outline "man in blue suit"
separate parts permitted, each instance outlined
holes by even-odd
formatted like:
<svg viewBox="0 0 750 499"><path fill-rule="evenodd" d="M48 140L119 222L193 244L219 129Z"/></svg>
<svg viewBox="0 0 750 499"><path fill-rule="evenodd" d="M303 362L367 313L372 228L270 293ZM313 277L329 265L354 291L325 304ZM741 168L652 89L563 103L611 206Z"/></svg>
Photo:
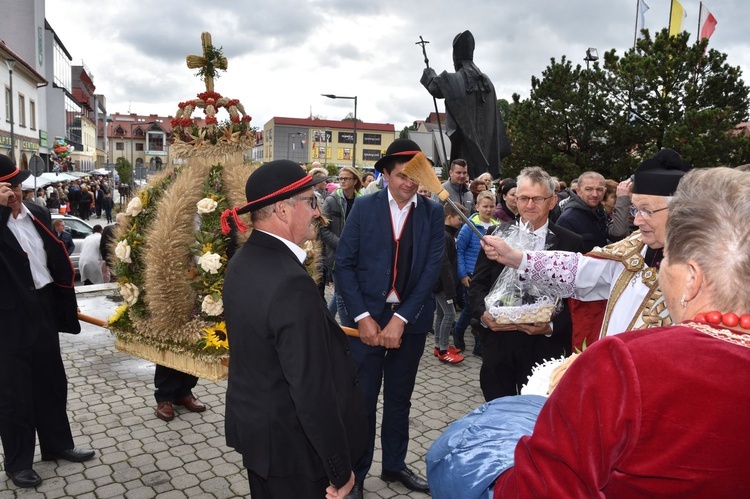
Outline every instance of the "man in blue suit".
<svg viewBox="0 0 750 499"><path fill-rule="evenodd" d="M369 440L367 454L354 466L355 484L349 497L362 498L363 483L373 460L377 402L383 380L383 414L381 432L383 481L400 482L409 489L428 492L428 482L406 467L405 460L409 438L408 421L412 395L419 363L424 350L426 334L431 328L435 308L432 290L439 276L443 247L443 210L441 205L417 194L418 185L402 173L405 164L421 150L412 140L400 139L393 142L374 167L387 179L387 188L376 193L358 198L354 204L340 238L335 261L335 276L338 290L342 296L350 323L345 325L359 328L360 338L350 338L350 348L355 361L368 417Z"/></svg>

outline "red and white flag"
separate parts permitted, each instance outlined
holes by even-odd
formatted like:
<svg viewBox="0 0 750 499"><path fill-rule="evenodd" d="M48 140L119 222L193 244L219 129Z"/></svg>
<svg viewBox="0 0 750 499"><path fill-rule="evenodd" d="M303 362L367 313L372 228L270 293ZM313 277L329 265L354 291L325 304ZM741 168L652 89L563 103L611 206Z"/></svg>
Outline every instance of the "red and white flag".
<svg viewBox="0 0 750 499"><path fill-rule="evenodd" d="M700 29L699 30L699 39L709 39L714 32L717 24L717 20L709 10L701 3L699 22Z"/></svg>

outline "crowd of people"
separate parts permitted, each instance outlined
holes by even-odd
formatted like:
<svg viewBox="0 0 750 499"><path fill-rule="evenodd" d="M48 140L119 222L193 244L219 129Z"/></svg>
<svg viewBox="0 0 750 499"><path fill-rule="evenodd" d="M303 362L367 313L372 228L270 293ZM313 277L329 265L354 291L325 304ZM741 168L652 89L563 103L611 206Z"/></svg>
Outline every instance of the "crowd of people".
<svg viewBox="0 0 750 499"><path fill-rule="evenodd" d="M112 216L115 205L112 190L111 181L107 176L93 175L79 180L69 180L57 182L41 188L25 190L23 194L23 200L33 202L50 210L51 213L61 213L76 216L84 220L88 220L93 217L101 220L103 213L108 223L112 223Z"/></svg>
<svg viewBox="0 0 750 499"><path fill-rule="evenodd" d="M452 161L444 188L454 203L445 203L407 175L406 165L422 151L411 139L393 141L366 181L356 168L343 167L333 187L326 170L282 160L264 164L246 180L246 205L225 211L226 226L240 214L249 213L255 229L229 262L223 294L227 332L232 351L226 406L226 443L242 454L253 497L295 497L362 498L374 458L377 421L380 416L381 479L438 497L454 497L464 482L482 473L484 493L500 497L738 496L750 489L742 467L749 443L742 430L743 388L750 379L750 297L741 289L749 272L750 238L735 220L750 213L750 176L739 167L695 170L674 151L666 149L643 161L630 179L618 182L587 171L568 186L538 167L525 167L515 179L469 178L470 165L459 159ZM30 346L45 350L47 369L33 385L8 372L0 401L0 427L7 473L18 487L33 487L42 481L30 465L38 432L43 459L88 460L95 452L74 447L64 407L64 376L58 342L48 343L57 331L77 332L69 307L73 276L59 265L71 243L33 198L22 204L19 183L28 175L5 162L0 163L0 254L4 279L30 290L25 300L13 300L22 318L36 302L53 308L56 299L68 303L56 324L41 319L30 335L0 350L0 369L34 372L38 358L23 354ZM487 438L480 449L451 449L473 455L441 464L427 459L429 481L407 466L411 398L429 333L434 333L436 361L459 368L466 355L465 330L475 334L473 354L482 358L479 383L488 407L500 408L493 418L524 411L522 389L539 363L584 348L548 398L537 405L525 434L507 430L502 466L484 461L497 445ZM500 321L484 302L494 285L507 270L518 282L537 284L561 302L548 321ZM157 417L168 421L175 417L171 404L185 404L193 412L207 409L191 395L197 378L168 383L171 373L157 370ZM314 239L321 240L323 284L329 278L336 289L328 304L302 264L308 256L299 246ZM112 232L98 226L82 251L100 256ZM81 275L90 283L104 278L105 268L81 264ZM70 193L89 189L70 185L45 196L72 202ZM506 239L514 230L527 232L531 245L519 248ZM56 401L55 410L42 417L35 409L38 397ZM38 388L38 382L56 383L56 396ZM47 259L19 258L18 244L29 256L47 252ZM3 406L9 400L24 402L22 411ZM431 472L456 478L432 481Z"/></svg>

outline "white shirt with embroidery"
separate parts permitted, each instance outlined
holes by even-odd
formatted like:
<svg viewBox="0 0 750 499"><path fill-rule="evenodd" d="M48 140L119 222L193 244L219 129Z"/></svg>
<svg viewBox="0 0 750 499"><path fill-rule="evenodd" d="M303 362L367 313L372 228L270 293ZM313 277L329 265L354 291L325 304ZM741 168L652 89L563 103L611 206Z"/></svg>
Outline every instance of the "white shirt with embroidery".
<svg viewBox="0 0 750 499"><path fill-rule="evenodd" d="M582 301L608 300L614 286L625 267L620 261L589 257L578 253L558 251L534 251L525 252L518 270L521 277L556 288L559 295L564 298L572 297ZM617 334L626 331L636 315L641 313L641 306L651 289L641 281L641 272L636 272L613 307L607 328L600 332L600 337ZM644 257L647 249L645 245L642 251Z"/></svg>

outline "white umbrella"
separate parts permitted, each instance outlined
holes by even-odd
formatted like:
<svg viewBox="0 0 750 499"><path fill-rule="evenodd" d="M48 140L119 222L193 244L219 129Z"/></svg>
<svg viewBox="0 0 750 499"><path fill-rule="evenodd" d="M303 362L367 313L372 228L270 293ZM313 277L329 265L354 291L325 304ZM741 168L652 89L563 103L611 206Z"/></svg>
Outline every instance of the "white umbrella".
<svg viewBox="0 0 750 499"><path fill-rule="evenodd" d="M42 178L50 181L50 183L60 182L73 180L77 180L77 177L63 172L58 173L52 172L46 172L41 174L39 178Z"/></svg>
<svg viewBox="0 0 750 499"><path fill-rule="evenodd" d="M35 190L35 177L32 175L27 178L27 179L23 181L22 186L22 190ZM52 183L51 181L41 178L36 178L36 188L44 187Z"/></svg>

